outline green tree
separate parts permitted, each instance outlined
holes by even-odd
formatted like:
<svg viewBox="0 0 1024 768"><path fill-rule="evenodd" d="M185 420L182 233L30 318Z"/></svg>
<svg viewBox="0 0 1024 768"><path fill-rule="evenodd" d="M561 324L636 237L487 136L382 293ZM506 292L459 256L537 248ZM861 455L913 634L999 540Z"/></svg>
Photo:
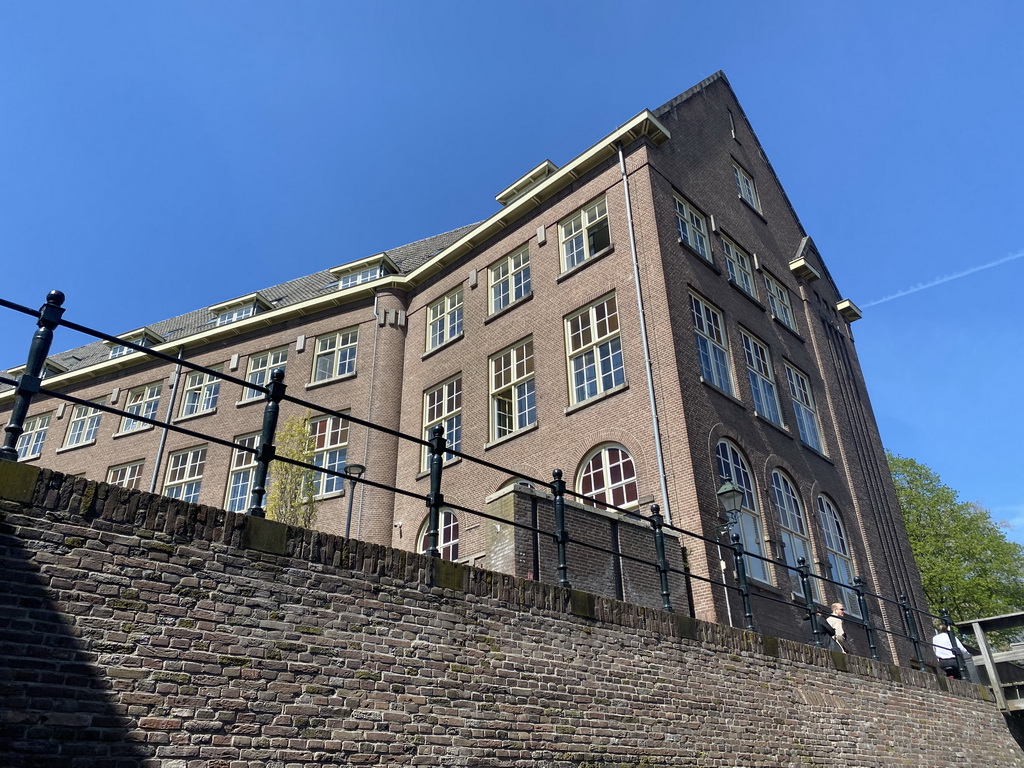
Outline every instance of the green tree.
<svg viewBox="0 0 1024 768"><path fill-rule="evenodd" d="M960 500L956 491L944 484L934 471L914 460L887 452L887 457L915 558L920 571L930 612L938 614L945 607L957 621L1024 610L1024 547L1005 538L1005 524L993 521L989 511L979 504Z"/></svg>
<svg viewBox="0 0 1024 768"><path fill-rule="evenodd" d="M315 521L319 502L314 495L316 471L280 461L275 461L272 465L271 477L267 497L267 517L280 522L309 529ZM276 431L277 455L312 464L314 460L314 446L310 431L309 413L303 416L292 416Z"/></svg>

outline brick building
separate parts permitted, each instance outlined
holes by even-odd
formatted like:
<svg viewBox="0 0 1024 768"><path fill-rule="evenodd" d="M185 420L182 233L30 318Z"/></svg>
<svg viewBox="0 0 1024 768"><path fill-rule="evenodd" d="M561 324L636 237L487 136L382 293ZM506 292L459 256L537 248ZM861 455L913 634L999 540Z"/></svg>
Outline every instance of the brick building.
<svg viewBox="0 0 1024 768"><path fill-rule="evenodd" d="M856 305L842 296L792 207L724 75L717 73L656 110L642 112L560 168L546 160L498 195L499 209L487 220L151 325L122 336L256 383L283 365L291 394L408 434L421 435L438 423L460 451L541 479L560 466L572 490L628 508L657 500L674 526L714 538L724 524L715 492L727 477L745 492L736 528L747 550L792 564L804 556L818 572L849 585L858 574L872 591L925 605L853 344L850 323L860 317ZM137 422L37 397L19 445L23 460L205 504L245 510L253 471L247 454ZM101 342L52 356L48 386L235 440L254 440L263 416L259 393ZM359 462L378 483L423 495L428 487L421 447L314 413L311 423L319 463L334 468ZM411 550L419 545L424 515L422 500L361 486L354 500L353 536ZM445 497L474 509L512 492L514 478L456 459L445 468ZM441 547L447 556L489 568L489 524L446 514ZM751 558L749 572L759 594L780 604L777 633L791 636L799 622L784 606L799 587L789 570ZM342 480L321 475L319 529L343 531L346 503ZM732 612L714 586L695 584L693 598L697 618L732 622ZM693 573L718 578L719 558L712 544L684 540ZM879 621L898 630L897 611L882 605ZM818 598L857 605L850 591ZM284 407L282 419L304 414Z"/></svg>

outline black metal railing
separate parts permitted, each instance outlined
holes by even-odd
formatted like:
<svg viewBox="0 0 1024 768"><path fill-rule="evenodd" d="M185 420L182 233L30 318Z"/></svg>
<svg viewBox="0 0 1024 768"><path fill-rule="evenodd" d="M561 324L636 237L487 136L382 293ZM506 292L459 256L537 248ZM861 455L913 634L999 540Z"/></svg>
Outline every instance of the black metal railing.
<svg viewBox="0 0 1024 768"><path fill-rule="evenodd" d="M256 467L250 494L249 515L264 517L268 474L274 461L302 468L422 501L428 510L423 550L431 557L440 557L439 532L442 509L451 509L525 530L534 538L549 536L554 545L556 582L561 587L571 588L570 546L654 569L663 611L675 611L669 577L676 576L684 583L690 606L694 580L722 588L728 605L731 595L738 596L744 629L756 631L754 601L780 604L803 612L809 622L814 644L827 648L829 637L822 624L824 614L817 598L829 587L838 595L850 590L856 594L860 617L844 619L864 629L871 659L878 659L877 633L881 632L908 641L917 666L925 666L924 643L918 627L919 618L941 622L951 628L954 624L946 612L940 617L912 605L905 594L895 598L869 591L858 576L851 585L814 572L802 557L796 566L745 550L740 536L726 526L713 538L666 523L657 504L652 504L648 515L567 489L561 469L554 469L550 482L529 476L516 469L490 462L448 445L443 427L435 425L426 440L288 394L283 369L274 369L264 386L64 319L64 293L52 291L39 311L0 298L0 306L35 318L37 327L31 341L24 372L16 378L0 375L0 383L13 387L13 402L0 453L0 460L18 460L18 444L33 397L40 394L207 441L255 456ZM171 418L163 421L76 396L43 385L44 366L58 326L135 350L139 353L262 393L265 403L259 443L253 447L175 424ZM278 454L275 443L280 406L284 401L323 415L336 417L403 441L414 443L427 450L428 493L422 494ZM553 513L553 530L544 529L533 520L526 522L455 504L441 492L445 466L455 457L530 483L550 496ZM570 496L586 508L610 510L651 530L650 557L595 544L569 531L565 496ZM721 580L694 573L687 563L684 547L682 567L672 566L665 543L667 530L691 545L713 547L731 552L733 580L727 579L723 567ZM800 603L751 584L746 565L753 559L763 561L770 572L789 572L800 585ZM884 611L884 605L891 605L903 619L901 627L886 626L894 611ZM540 569L534 564L532 578L540 578ZM722 533L732 533L728 542L721 542ZM615 593L622 593L621 572ZM535 542L534 563L540 557ZM874 615L883 619L881 627L873 619Z"/></svg>

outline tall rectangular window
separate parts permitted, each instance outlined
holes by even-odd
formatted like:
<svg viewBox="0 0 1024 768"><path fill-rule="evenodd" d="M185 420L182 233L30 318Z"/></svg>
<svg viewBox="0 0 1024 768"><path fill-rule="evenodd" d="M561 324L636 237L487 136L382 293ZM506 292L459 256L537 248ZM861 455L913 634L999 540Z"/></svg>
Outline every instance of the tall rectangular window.
<svg viewBox="0 0 1024 768"><path fill-rule="evenodd" d="M463 331L463 292L461 287L428 306L427 335L427 351L431 350L461 335Z"/></svg>
<svg viewBox="0 0 1024 768"><path fill-rule="evenodd" d="M566 318L566 334L568 365L570 378L572 403L577 404L625 383L623 359L617 310L616 297L612 295Z"/></svg>
<svg viewBox="0 0 1024 768"><path fill-rule="evenodd" d="M199 498L201 483L205 466L206 452L206 446L201 446L172 453L169 457L163 495L188 502L197 503Z"/></svg>
<svg viewBox="0 0 1024 768"><path fill-rule="evenodd" d="M756 298L757 294L754 283L750 257L744 250L727 238L723 237L722 241L725 254L729 279L749 295Z"/></svg>
<svg viewBox="0 0 1024 768"><path fill-rule="evenodd" d="M705 259L711 262L711 254L707 239L707 227L705 218L680 197L676 196L675 201L676 216L678 233L681 240Z"/></svg>
<svg viewBox="0 0 1024 768"><path fill-rule="evenodd" d="M143 465L143 461L139 461L108 468L107 482L111 484L130 489L138 489Z"/></svg>
<svg viewBox="0 0 1024 768"><path fill-rule="evenodd" d="M787 365L786 373L801 441L821 453L822 448L815 406L809 380L801 373Z"/></svg>
<svg viewBox="0 0 1024 768"><path fill-rule="evenodd" d="M757 193L754 181L749 174L737 165L734 164L733 169L739 197L760 213L760 207Z"/></svg>
<svg viewBox="0 0 1024 768"><path fill-rule="evenodd" d="M228 480L226 507L228 511L237 512L246 511L249 507L257 463L256 453L236 448L233 452ZM259 445L259 433L236 437L234 442L244 448L256 449Z"/></svg>
<svg viewBox="0 0 1024 768"><path fill-rule="evenodd" d="M129 414L122 418L121 433L148 428L152 425L131 417L136 416L141 416L152 419L156 418L161 388L159 383L132 389L127 393L125 411Z"/></svg>
<svg viewBox="0 0 1024 768"><path fill-rule="evenodd" d="M795 324L788 289L768 273L764 275L770 311L777 319L790 329L795 330Z"/></svg>
<svg viewBox="0 0 1024 768"><path fill-rule="evenodd" d="M317 418L310 422L310 431L314 453L313 463L318 467L336 472L343 472L347 461L347 447L349 439L349 420L338 417ZM344 487L344 478L322 472L317 472L314 479L314 495L319 496L342 491Z"/></svg>
<svg viewBox="0 0 1024 768"><path fill-rule="evenodd" d="M782 424L770 355L767 347L746 333L741 333L743 349L756 412L770 421L778 425Z"/></svg>
<svg viewBox="0 0 1024 768"><path fill-rule="evenodd" d="M601 198L575 214L560 224L560 234L563 271L568 271L603 251L610 246L610 238L607 205L605 199Z"/></svg>
<svg viewBox="0 0 1024 768"><path fill-rule="evenodd" d="M277 368L286 368L288 353L287 347L274 350L250 356L246 381L253 384L264 386L268 384L272 371ZM264 394L259 390L246 388L243 393L243 400L247 401L259 398Z"/></svg>
<svg viewBox="0 0 1024 768"><path fill-rule="evenodd" d="M491 437L495 440L534 425L537 420L534 374L533 341L528 339L490 358L492 416L491 421Z"/></svg>
<svg viewBox="0 0 1024 768"><path fill-rule="evenodd" d="M182 400L181 417L191 416L216 410L219 393L220 380L216 374L220 373L221 367L211 368L212 373L194 372L187 375Z"/></svg>
<svg viewBox="0 0 1024 768"><path fill-rule="evenodd" d="M329 335L318 337L316 341L316 349L313 366L313 382L324 381L352 374L355 370L358 331L354 328Z"/></svg>
<svg viewBox="0 0 1024 768"><path fill-rule="evenodd" d="M22 433L19 437L16 448L19 460L34 458L40 456L51 419L52 413L38 415L25 420Z"/></svg>
<svg viewBox="0 0 1024 768"><path fill-rule="evenodd" d="M97 408L81 405L76 405L73 411L68 430L65 447L77 446L94 441L100 425L101 413Z"/></svg>
<svg viewBox="0 0 1024 768"><path fill-rule="evenodd" d="M462 380L460 375L424 393L424 439L430 440L432 428L438 425L442 426L448 447L457 451L461 451L462 399ZM427 468L427 451L424 447L422 463L423 469ZM445 461L450 461L456 458L453 454L446 454Z"/></svg>
<svg viewBox="0 0 1024 768"><path fill-rule="evenodd" d="M721 313L691 293L690 299L692 316L694 324L696 341L703 379L728 394L733 395L733 387L726 334L724 330L724 321Z"/></svg>
<svg viewBox="0 0 1024 768"><path fill-rule="evenodd" d="M530 257L528 246L524 247L493 265L489 269L490 303L490 310L492 314L527 296L531 293Z"/></svg>

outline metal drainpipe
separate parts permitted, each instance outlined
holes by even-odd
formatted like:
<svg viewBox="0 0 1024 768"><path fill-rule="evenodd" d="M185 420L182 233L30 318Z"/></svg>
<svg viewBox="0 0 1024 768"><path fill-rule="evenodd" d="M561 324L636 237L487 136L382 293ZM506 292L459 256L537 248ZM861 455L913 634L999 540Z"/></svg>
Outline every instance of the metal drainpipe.
<svg viewBox="0 0 1024 768"><path fill-rule="evenodd" d="M166 442L168 430L166 426L161 428L161 436L160 438L149 489L149 493L155 493L156 486ZM180 381L181 369L180 361L176 366L173 376L168 407L165 418L165 422L170 422L174 411L176 396ZM177 358L181 359L183 352L183 348L179 347Z"/></svg>
<svg viewBox="0 0 1024 768"><path fill-rule="evenodd" d="M374 324L374 331L373 350L368 390L366 419L369 420L372 403L374 385L379 328L378 313L378 292L374 288L374 304L373 308ZM365 484L359 483L360 498L358 515L356 519L356 533L355 538L361 539L361 525L365 494ZM364 444L363 463L366 464L367 460L370 436L370 429L366 427Z"/></svg>
<svg viewBox="0 0 1024 768"><path fill-rule="evenodd" d="M623 185L626 211L629 228L629 237L640 322L641 335L645 361L645 369L659 473L659 478L666 524L672 524L670 503L667 488L666 472L660 433L660 425L657 411L649 341L646 326L645 312L641 287L638 254L636 244L627 173L621 143L617 141L616 146L618 154Z"/></svg>

